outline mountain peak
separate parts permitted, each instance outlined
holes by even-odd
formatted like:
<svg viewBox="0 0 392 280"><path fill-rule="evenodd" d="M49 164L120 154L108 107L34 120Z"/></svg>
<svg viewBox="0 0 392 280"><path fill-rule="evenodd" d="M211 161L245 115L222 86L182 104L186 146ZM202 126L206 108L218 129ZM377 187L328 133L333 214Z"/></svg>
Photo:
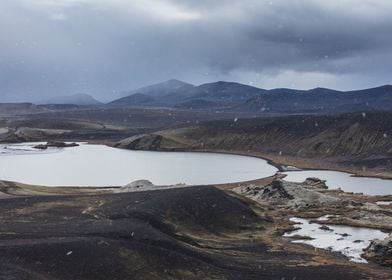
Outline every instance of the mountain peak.
<svg viewBox="0 0 392 280"><path fill-rule="evenodd" d="M137 93L141 93L145 95L152 96L161 96L178 93L183 91L194 87L193 85L176 79L171 79L166 81L151 85L139 88L140 89L133 90L128 93L128 96Z"/></svg>

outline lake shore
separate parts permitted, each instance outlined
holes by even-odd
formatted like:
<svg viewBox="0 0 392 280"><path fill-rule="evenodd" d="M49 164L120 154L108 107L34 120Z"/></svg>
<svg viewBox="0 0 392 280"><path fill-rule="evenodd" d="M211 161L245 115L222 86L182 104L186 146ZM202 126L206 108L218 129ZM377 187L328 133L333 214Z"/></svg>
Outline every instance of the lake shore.
<svg viewBox="0 0 392 280"><path fill-rule="evenodd" d="M217 153L248 156L259 158L267 161L271 165L275 166L278 170L282 172L286 171L285 166L292 166L304 170L322 170L337 171L349 173L359 177L370 177L384 179L392 179L392 171L388 170L383 170L368 168L361 169L353 166L341 164L342 158L305 158L273 154L254 151L231 150L217 149L205 149L183 148L178 148L172 147L172 148L157 150L164 152L190 152L213 153ZM105 142L106 145L116 147L115 143L111 143ZM91 143L100 143L95 141ZM145 150L149 152L149 149Z"/></svg>

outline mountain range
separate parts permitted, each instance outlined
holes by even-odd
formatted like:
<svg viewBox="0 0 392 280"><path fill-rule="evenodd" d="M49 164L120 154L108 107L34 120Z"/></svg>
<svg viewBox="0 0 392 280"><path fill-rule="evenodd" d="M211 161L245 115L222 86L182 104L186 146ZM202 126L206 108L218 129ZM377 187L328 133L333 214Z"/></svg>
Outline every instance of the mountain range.
<svg viewBox="0 0 392 280"><path fill-rule="evenodd" d="M146 106L150 107L159 106L189 109L198 109L225 108L239 104L249 99L265 92L265 90L233 82L225 82L221 81L213 83L208 83L196 86L177 80L170 80L165 82L131 91L128 96L112 101L107 105L122 106Z"/></svg>
<svg viewBox="0 0 392 280"><path fill-rule="evenodd" d="M308 90L301 90L282 88L268 90L233 82L220 81L211 83L207 83L197 86L173 79L167 81L133 90L125 94L126 96L109 102L104 106L111 107L162 107L186 110L211 111L221 111L259 113L293 114L298 113L333 113L380 110L392 110L392 86L388 85L367 89L351 91L341 91L324 88L316 88ZM80 106L102 106L103 104L87 94L77 94L70 96L55 97L40 104L72 104Z"/></svg>
<svg viewBox="0 0 392 280"><path fill-rule="evenodd" d="M341 91L324 88L316 88L308 90L299 90L283 88L268 90L237 83L220 81L212 83L208 83L196 86L176 80L169 80L169 81L131 91L128 96L113 101L107 104L111 106L159 107L166 107L193 110L222 110L254 112L287 113L324 113L378 110L392 110L392 85L387 85L368 89L352 91Z"/></svg>

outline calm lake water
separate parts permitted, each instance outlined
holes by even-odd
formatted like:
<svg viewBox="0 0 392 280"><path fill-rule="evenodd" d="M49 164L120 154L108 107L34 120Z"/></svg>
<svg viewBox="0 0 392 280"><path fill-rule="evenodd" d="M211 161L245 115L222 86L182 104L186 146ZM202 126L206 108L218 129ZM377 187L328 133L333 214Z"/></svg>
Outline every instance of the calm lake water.
<svg viewBox="0 0 392 280"><path fill-rule="evenodd" d="M392 194L392 180L387 180L375 178L363 177L354 177L350 175L352 174L342 172L334 171L308 170L304 171L294 171L284 172L287 176L285 180L296 182L303 182L306 178L311 177L316 177L326 181L327 185L332 189L340 188L345 191L349 192L353 192L362 193L370 195L388 195Z"/></svg>
<svg viewBox="0 0 392 280"><path fill-rule="evenodd" d="M264 160L252 157L209 153L155 152L131 151L113 148L102 145L91 145L83 144L79 147L65 148L50 148L42 152L31 147L38 143L25 143L12 145L0 145L0 180L6 180L38 185L53 186L121 186L136 180L146 179L158 185L183 183L190 184L215 184L251 180L273 175L278 171L275 167L270 165Z"/></svg>

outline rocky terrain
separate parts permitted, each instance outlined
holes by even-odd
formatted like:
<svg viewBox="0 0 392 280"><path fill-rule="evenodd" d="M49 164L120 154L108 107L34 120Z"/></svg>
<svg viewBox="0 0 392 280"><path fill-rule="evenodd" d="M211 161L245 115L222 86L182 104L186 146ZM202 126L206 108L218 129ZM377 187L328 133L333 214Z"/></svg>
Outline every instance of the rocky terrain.
<svg viewBox="0 0 392 280"><path fill-rule="evenodd" d="M365 250L364 257L375 262L379 263L379 264L387 266L392 267L392 233L389 237L383 240L379 240L377 239L372 241L368 248Z"/></svg>
<svg viewBox="0 0 392 280"><path fill-rule="evenodd" d="M3 182L1 192L8 195L2 197L0 205L0 219L2 226L0 232L0 279L297 279L387 279L392 271L388 268L372 264L364 265L349 262L345 257L323 250L315 251L312 247L291 243L290 239L280 237L282 233L294 227L287 219L293 214L311 216L325 215L327 208L335 213L346 210L321 196L307 205L300 203L309 199L309 195L297 196L284 181L268 180L220 186L198 186L169 189L145 190L154 187L148 182L136 182L124 187L121 193L112 194L120 190L74 189L66 194L66 189L34 187ZM304 190L328 191L321 181L310 179L302 186ZM247 198L249 188L257 191L257 187L269 189L270 194L257 199L252 195ZM358 201L351 211L369 211ZM341 194L348 202L354 198L353 194ZM41 193L22 193L30 189L38 189ZM298 202L286 204L293 199ZM359 200L369 198L358 196Z"/></svg>

